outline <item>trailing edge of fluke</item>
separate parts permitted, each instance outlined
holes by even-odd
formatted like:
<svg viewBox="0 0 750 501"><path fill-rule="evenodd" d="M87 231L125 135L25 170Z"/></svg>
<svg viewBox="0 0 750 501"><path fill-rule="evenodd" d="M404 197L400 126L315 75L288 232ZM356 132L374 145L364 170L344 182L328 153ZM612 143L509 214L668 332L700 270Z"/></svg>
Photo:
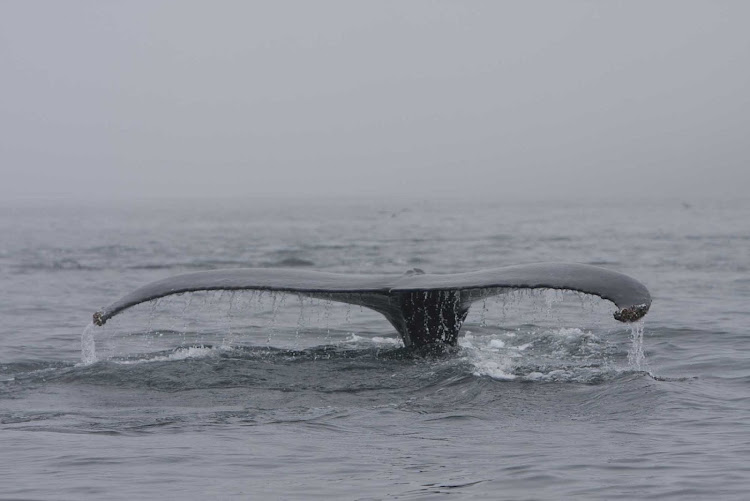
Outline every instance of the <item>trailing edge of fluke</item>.
<svg viewBox="0 0 750 501"><path fill-rule="evenodd" d="M536 263L454 274L426 274L420 270L411 270L402 275L389 274L375 275L348 274L286 269L254 268L225 269L182 274L145 285L94 314L93 322L100 326L117 314L135 305L170 295L190 292L216 290L253 290L286 292L364 306L383 314L400 334L406 346L420 347L436 345L455 345L460 328L473 302L514 289L549 289L570 290L598 296L615 304L618 308L613 317L622 322L635 322L647 313L651 304L651 296L644 285L625 274L590 265L567 263Z"/></svg>

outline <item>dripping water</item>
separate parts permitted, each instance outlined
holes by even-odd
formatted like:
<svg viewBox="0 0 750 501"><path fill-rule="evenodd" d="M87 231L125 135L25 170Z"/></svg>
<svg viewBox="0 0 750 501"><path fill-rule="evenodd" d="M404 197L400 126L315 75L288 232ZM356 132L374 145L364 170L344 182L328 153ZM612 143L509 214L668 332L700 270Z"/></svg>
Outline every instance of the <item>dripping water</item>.
<svg viewBox="0 0 750 501"><path fill-rule="evenodd" d="M97 327L92 322L87 325L82 334L81 339L81 364L88 365L95 363L97 360L96 354L95 339L94 335Z"/></svg>
<svg viewBox="0 0 750 501"><path fill-rule="evenodd" d="M429 320L430 322L429 310L425 310L425 313L423 317L424 323L424 329L425 331L429 331ZM426 291L422 293L424 297L423 304L428 304L428 299L429 293Z"/></svg>
<svg viewBox="0 0 750 501"><path fill-rule="evenodd" d="M326 346L330 343L331 337L330 321L331 319L331 311L333 307L332 301L329 299L323 300L323 321L325 332L325 342Z"/></svg>
<svg viewBox="0 0 750 501"><path fill-rule="evenodd" d="M222 341L223 346L231 347L235 341L233 330L233 318L236 294L236 291L229 291L229 298L226 316L225 315L226 326L226 330L227 334ZM251 299L255 295L255 291L252 291L251 295ZM223 293L221 299L223 299Z"/></svg>
<svg viewBox="0 0 750 501"><path fill-rule="evenodd" d="M552 314L553 307L564 300L564 295L563 291L555 289L543 289L542 293L546 306L546 316L550 317Z"/></svg>
<svg viewBox="0 0 750 501"><path fill-rule="evenodd" d="M644 329L644 320L640 320L630 324L631 332L631 345L628 354L628 363L631 368L639 371L645 369L645 356L643 339Z"/></svg>
<svg viewBox="0 0 750 501"><path fill-rule="evenodd" d="M135 320L142 319L140 325L148 324L148 330L122 328L119 316L113 326L108 325L100 330L90 325L82 333L81 358L83 363L133 356L140 357L147 351L181 349L192 346L215 346L211 339L221 340L220 346L257 343L271 351L275 331L285 333L277 342L296 350L324 344L327 350L339 341L339 326L343 317L350 326L353 306L349 304L337 311L330 299L293 294L298 298L286 308L284 302L289 294L259 291L215 291L207 294L190 293L175 299L151 302L139 311L134 307ZM465 349L477 351L470 363L500 367L503 374L550 373L561 368L589 362L607 364L611 344L586 329L579 309L562 308L575 316L550 318L550 310L566 297L562 291L548 290L526 291L506 290L501 294L484 298L474 305L474 324L484 328L479 334L471 332L471 319L460 335L461 342ZM631 336L632 343L627 358L629 366L641 371L645 363L642 324L635 324ZM452 310L456 324L460 307L460 298L456 297L451 304L424 319L426 324L435 319L441 336L445 335ZM590 317L601 317L601 299L575 293L584 308L592 311ZM253 310L247 317L255 319L240 329L237 324L245 309ZM210 321L187 319L200 310L208 310ZM165 329L163 340L158 326L165 323L177 327L171 331ZM439 301L444 304L449 296L442 291L437 291ZM317 322L321 328L311 330L308 324ZM353 334L346 339L368 339ZM216 332L210 325L227 327ZM171 308L178 315L163 314ZM361 312L370 311L358 305ZM545 320L541 325L534 320ZM160 332L154 336L153 328Z"/></svg>
<svg viewBox="0 0 750 501"><path fill-rule="evenodd" d="M295 348L298 348L299 346L300 335L305 327L305 299L303 295L297 293L297 297L299 302L299 314L296 327L295 334Z"/></svg>
<svg viewBox="0 0 750 501"><path fill-rule="evenodd" d="M266 325L267 334L266 341L266 345L267 349L270 349L273 336L275 332L276 326L276 321L279 309L283 306L286 296L285 294L281 294L279 299L279 294L272 292L270 294L272 299L271 310L271 314L270 325Z"/></svg>
<svg viewBox="0 0 750 501"><path fill-rule="evenodd" d="M480 315L479 326L483 328L487 327L487 318L486 320L488 309L487 302L487 298L482 299L482 305Z"/></svg>
<svg viewBox="0 0 750 501"><path fill-rule="evenodd" d="M444 316L444 305L446 301L444 291L438 291L438 303L440 306L438 312L438 317L440 324L440 330L439 335L440 339L444 341L446 337L448 328L447 330L446 320Z"/></svg>

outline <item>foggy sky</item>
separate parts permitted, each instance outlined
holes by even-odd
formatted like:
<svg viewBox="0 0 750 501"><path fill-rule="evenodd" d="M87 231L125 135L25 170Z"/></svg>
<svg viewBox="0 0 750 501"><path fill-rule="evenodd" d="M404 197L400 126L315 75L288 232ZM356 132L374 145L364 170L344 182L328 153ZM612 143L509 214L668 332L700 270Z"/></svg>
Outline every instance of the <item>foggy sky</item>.
<svg viewBox="0 0 750 501"><path fill-rule="evenodd" d="M0 191L1 197L100 197L309 195L520 196L565 197L616 196L741 197L750 187L750 1L430 1L106 2L2 0L0 4Z"/></svg>

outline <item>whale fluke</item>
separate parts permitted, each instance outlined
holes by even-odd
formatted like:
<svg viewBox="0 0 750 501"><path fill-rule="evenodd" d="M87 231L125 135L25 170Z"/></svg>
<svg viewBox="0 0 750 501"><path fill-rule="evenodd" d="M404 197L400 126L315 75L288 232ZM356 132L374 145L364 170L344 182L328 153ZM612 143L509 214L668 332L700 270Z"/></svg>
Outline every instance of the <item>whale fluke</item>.
<svg viewBox="0 0 750 501"><path fill-rule="evenodd" d="M333 273L294 269L247 268L204 271L179 275L151 283L132 292L93 315L93 323L100 326L119 313L135 305L170 295L190 292L216 290L262 290L293 293L364 306L383 314L400 334L406 346L455 345L460 328L473 302L514 289L552 289L569 290L598 296L615 304L618 308L613 317L621 322L633 322L643 317L649 310L652 298L645 286L627 275L591 265L564 263L539 263L504 267L459 274L428 274L416 268L402 275L387 274L371 275Z"/></svg>

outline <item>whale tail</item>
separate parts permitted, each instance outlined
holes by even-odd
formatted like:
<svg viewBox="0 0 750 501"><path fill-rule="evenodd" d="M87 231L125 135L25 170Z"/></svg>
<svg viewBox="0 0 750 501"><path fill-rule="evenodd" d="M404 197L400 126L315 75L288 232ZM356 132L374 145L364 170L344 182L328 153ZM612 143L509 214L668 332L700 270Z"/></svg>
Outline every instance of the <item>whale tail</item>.
<svg viewBox="0 0 750 501"><path fill-rule="evenodd" d="M649 310L651 298L645 286L627 275L591 265L560 263L538 263L456 274L426 274L417 268L402 275L356 275L299 270L254 268L205 271L175 276L146 285L94 314L93 322L100 326L117 314L137 304L174 294L212 290L264 290L293 293L363 306L381 313L399 333L407 347L435 347L456 345L459 331L473 302L514 289L553 289L570 290L598 296L614 303L618 308L613 317L622 322L633 322L643 317Z"/></svg>

